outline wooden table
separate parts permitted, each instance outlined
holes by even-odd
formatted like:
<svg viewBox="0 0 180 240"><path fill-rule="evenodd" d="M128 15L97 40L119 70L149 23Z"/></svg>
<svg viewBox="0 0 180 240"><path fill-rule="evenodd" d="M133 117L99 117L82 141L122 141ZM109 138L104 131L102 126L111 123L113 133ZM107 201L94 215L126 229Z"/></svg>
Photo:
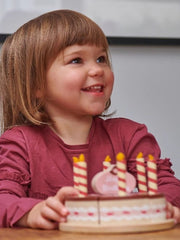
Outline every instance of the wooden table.
<svg viewBox="0 0 180 240"><path fill-rule="evenodd" d="M128 234L86 234L72 233L68 233L62 232L58 230L37 230L25 228L24 229L1 228L0 231L0 240L43 240L47 239L56 240L75 240L73 239L82 240L121 240L119 239L128 240L179 240L180 238L180 223L173 228L173 229L161 231L144 233Z"/></svg>

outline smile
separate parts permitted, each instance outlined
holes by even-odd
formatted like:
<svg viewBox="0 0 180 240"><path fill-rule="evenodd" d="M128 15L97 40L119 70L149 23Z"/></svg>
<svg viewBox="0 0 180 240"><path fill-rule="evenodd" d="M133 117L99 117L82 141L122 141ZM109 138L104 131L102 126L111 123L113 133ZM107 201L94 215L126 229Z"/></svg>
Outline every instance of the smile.
<svg viewBox="0 0 180 240"><path fill-rule="evenodd" d="M100 85L96 85L88 87L82 89L83 91L90 92L103 92L104 86Z"/></svg>

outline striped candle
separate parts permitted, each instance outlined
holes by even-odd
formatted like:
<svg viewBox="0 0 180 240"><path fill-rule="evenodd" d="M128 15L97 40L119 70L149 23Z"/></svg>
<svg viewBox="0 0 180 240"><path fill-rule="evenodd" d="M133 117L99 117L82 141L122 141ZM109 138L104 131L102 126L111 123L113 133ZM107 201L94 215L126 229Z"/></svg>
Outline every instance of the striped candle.
<svg viewBox="0 0 180 240"><path fill-rule="evenodd" d="M103 170L107 170L106 169L111 166L111 159L109 155L107 155L103 162Z"/></svg>
<svg viewBox="0 0 180 240"><path fill-rule="evenodd" d="M157 188L158 190L157 183L157 170L156 161L152 155L148 155L147 167L148 183L148 190L149 194L153 194L157 193Z"/></svg>
<svg viewBox="0 0 180 240"><path fill-rule="evenodd" d="M126 164L125 155L121 152L116 155L116 161L117 159L116 164L117 169L118 183L118 195L121 196L125 196L126 194Z"/></svg>
<svg viewBox="0 0 180 240"><path fill-rule="evenodd" d="M85 197L87 194L87 165L85 161L85 158L83 154L80 154L79 158L73 157L74 163L74 169L73 167L74 175L74 187L78 189L79 191L79 196L81 197Z"/></svg>
<svg viewBox="0 0 180 240"><path fill-rule="evenodd" d="M79 158L77 157L73 157L73 174L74 188L77 188L75 189L79 190L79 168L78 164Z"/></svg>
<svg viewBox="0 0 180 240"><path fill-rule="evenodd" d="M136 159L136 163L137 173L138 186L139 192L147 192L147 186L146 175L145 164L142 152L141 152L137 155Z"/></svg>

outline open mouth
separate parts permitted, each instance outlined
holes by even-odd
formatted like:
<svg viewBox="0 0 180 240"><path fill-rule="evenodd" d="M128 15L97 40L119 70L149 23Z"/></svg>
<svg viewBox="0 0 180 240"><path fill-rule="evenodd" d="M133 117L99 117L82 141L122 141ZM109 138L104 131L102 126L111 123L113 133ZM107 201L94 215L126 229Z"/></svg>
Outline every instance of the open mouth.
<svg viewBox="0 0 180 240"><path fill-rule="evenodd" d="M82 89L83 91L88 92L103 92L104 86L100 85L96 85L88 87Z"/></svg>

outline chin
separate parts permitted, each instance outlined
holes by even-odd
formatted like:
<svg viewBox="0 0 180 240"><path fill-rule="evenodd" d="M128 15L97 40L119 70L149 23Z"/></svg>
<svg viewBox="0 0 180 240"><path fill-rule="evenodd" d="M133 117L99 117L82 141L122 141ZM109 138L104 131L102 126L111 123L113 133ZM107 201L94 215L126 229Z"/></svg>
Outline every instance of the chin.
<svg viewBox="0 0 180 240"><path fill-rule="evenodd" d="M94 111L90 114L94 117L95 116L99 116L103 114L104 110L102 111L98 111L94 112Z"/></svg>
<svg viewBox="0 0 180 240"><path fill-rule="evenodd" d="M88 109L89 114L93 116L95 116L102 115L105 110L105 106L103 105L96 106L99 104L95 104L94 106L90 105L92 106Z"/></svg>

